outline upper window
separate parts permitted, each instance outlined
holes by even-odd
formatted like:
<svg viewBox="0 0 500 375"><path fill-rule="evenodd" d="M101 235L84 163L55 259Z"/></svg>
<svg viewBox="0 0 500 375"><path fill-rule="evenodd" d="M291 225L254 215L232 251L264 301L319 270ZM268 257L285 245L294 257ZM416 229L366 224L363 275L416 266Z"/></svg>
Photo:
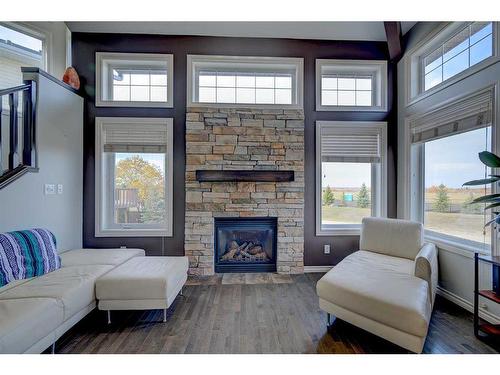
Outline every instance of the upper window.
<svg viewBox="0 0 500 375"><path fill-rule="evenodd" d="M422 58L422 66L424 77L424 91L433 87L493 55L493 26L491 22L475 22L468 25L448 39L433 51Z"/></svg>
<svg viewBox="0 0 500 375"><path fill-rule="evenodd" d="M173 107L173 55L155 54L101 53L96 54L96 106L118 106L141 107Z"/></svg>
<svg viewBox="0 0 500 375"><path fill-rule="evenodd" d="M474 199L482 195L491 193L491 186L462 186L466 181L486 178L491 172L479 161L478 154L482 151L492 151L492 123L493 93L490 88L410 121L412 146L412 182L412 219L423 222L428 235L438 239L469 244L475 248L482 247L489 248L491 241L491 233L489 227L484 227L491 213L484 211L485 204L470 204Z"/></svg>
<svg viewBox="0 0 500 375"><path fill-rule="evenodd" d="M266 58L222 56L198 56L188 55L188 105L196 104L225 106L230 105L292 107L302 107L302 59L294 58Z"/></svg>
<svg viewBox="0 0 500 375"><path fill-rule="evenodd" d="M407 102L417 100L452 84L498 60L497 22L451 22L440 28L413 50L408 53L405 59L407 75L406 74Z"/></svg>
<svg viewBox="0 0 500 375"><path fill-rule="evenodd" d="M321 121L317 123L316 142L317 162L316 169L316 231L317 235L341 234L358 234L362 218L372 216L386 216L386 159L385 155L386 143L386 124L377 122L347 122Z"/></svg>
<svg viewBox="0 0 500 375"><path fill-rule="evenodd" d="M319 111L386 111L387 107L387 63L383 61L359 60L334 60L316 59L316 109Z"/></svg>
<svg viewBox="0 0 500 375"><path fill-rule="evenodd" d="M118 237L123 236L171 236L172 229L172 119L150 118L96 118L96 189L96 236Z"/></svg>

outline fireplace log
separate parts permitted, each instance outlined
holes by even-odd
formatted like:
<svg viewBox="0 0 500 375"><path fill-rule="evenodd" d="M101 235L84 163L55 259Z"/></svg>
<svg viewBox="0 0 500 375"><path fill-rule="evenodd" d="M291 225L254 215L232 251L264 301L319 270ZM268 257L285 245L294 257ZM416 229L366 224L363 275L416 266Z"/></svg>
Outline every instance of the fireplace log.
<svg viewBox="0 0 500 375"><path fill-rule="evenodd" d="M230 245L230 247L228 251L222 256L222 260L228 260L233 258L238 250L239 250L239 246L237 242L236 241L232 241Z"/></svg>
<svg viewBox="0 0 500 375"><path fill-rule="evenodd" d="M247 250L251 255L255 255L263 251L262 246L258 245L256 245L251 248L252 249Z"/></svg>
<svg viewBox="0 0 500 375"><path fill-rule="evenodd" d="M268 258L267 254L263 251L259 253L255 255L254 254L255 259L263 260L267 260Z"/></svg>
<svg viewBox="0 0 500 375"><path fill-rule="evenodd" d="M244 257L249 258L250 258L253 256L247 252L243 250L242 250L240 254Z"/></svg>
<svg viewBox="0 0 500 375"><path fill-rule="evenodd" d="M237 241L232 241L229 250L223 255L221 259L224 260L229 260L234 258L240 255L240 252L246 248L249 244L246 242L241 245L238 245Z"/></svg>

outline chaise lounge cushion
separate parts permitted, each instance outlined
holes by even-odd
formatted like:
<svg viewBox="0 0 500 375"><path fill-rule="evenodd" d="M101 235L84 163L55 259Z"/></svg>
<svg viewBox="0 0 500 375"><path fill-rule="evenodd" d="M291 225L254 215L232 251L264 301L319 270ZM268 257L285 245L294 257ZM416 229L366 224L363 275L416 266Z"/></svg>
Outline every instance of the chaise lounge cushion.
<svg viewBox="0 0 500 375"><path fill-rule="evenodd" d="M0 300L0 353L22 353L26 351L37 342L53 332L63 321L63 304L54 298L21 298L15 299Z"/></svg>
<svg viewBox="0 0 500 375"><path fill-rule="evenodd" d="M176 288L183 285L187 277L188 265L188 257L135 257L100 278L96 282L96 295L99 300L128 300L165 299L173 293Z"/></svg>
<svg viewBox="0 0 500 375"><path fill-rule="evenodd" d="M375 321L410 334L422 337L426 335L432 310L428 295L428 282L414 276L414 262L407 259L393 257L367 251L357 251L347 257L324 276L317 284L317 293L320 298L350 311L355 312Z"/></svg>
<svg viewBox="0 0 500 375"><path fill-rule="evenodd" d="M371 217L362 219L362 229L360 239L360 250L365 250L382 254L409 259L413 261L424 244L423 235L423 227L421 223L404 220Z"/></svg>
<svg viewBox="0 0 500 375"><path fill-rule="evenodd" d="M68 251L60 254L62 267L85 265L111 265L116 266L125 262L131 258L137 256L145 256L145 250L140 249L125 248L127 249L81 249Z"/></svg>
<svg viewBox="0 0 500 375"><path fill-rule="evenodd" d="M95 301L95 280L100 276L111 270L114 266L106 265L84 265L80 266L63 267L53 272L33 279L16 287L0 293L0 300L7 300L23 298L53 298L63 305L64 311L64 321L70 318L75 314Z"/></svg>

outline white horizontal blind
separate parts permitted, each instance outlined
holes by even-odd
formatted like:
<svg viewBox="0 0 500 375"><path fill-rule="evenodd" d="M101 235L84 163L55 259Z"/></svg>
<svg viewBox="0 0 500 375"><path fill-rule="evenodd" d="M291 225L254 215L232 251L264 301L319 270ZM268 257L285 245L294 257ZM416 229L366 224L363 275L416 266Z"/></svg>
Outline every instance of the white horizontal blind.
<svg viewBox="0 0 500 375"><path fill-rule="evenodd" d="M103 148L105 152L130 152L153 153L165 153L167 149L167 126L160 124L154 125L150 124L146 125L142 124L105 124L103 127Z"/></svg>
<svg viewBox="0 0 500 375"><path fill-rule="evenodd" d="M373 163L377 163L381 161L380 138L379 133L359 132L355 130L348 132L344 129L327 129L323 128L321 136L321 162L350 162Z"/></svg>
<svg viewBox="0 0 500 375"><path fill-rule="evenodd" d="M458 101L434 111L414 119L410 121L412 143L421 143L480 128L490 126L492 121L494 93L492 89L488 89Z"/></svg>

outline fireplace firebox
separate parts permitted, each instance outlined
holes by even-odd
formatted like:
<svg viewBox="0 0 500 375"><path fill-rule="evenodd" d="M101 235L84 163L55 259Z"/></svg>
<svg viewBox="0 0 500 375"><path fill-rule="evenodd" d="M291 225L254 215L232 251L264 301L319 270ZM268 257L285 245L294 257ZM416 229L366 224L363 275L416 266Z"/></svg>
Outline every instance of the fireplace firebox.
<svg viewBox="0 0 500 375"><path fill-rule="evenodd" d="M221 273L226 272L276 272L277 239L277 219L268 217L260 218L261 217L243 218L239 217L237 218L215 218L215 272Z"/></svg>

